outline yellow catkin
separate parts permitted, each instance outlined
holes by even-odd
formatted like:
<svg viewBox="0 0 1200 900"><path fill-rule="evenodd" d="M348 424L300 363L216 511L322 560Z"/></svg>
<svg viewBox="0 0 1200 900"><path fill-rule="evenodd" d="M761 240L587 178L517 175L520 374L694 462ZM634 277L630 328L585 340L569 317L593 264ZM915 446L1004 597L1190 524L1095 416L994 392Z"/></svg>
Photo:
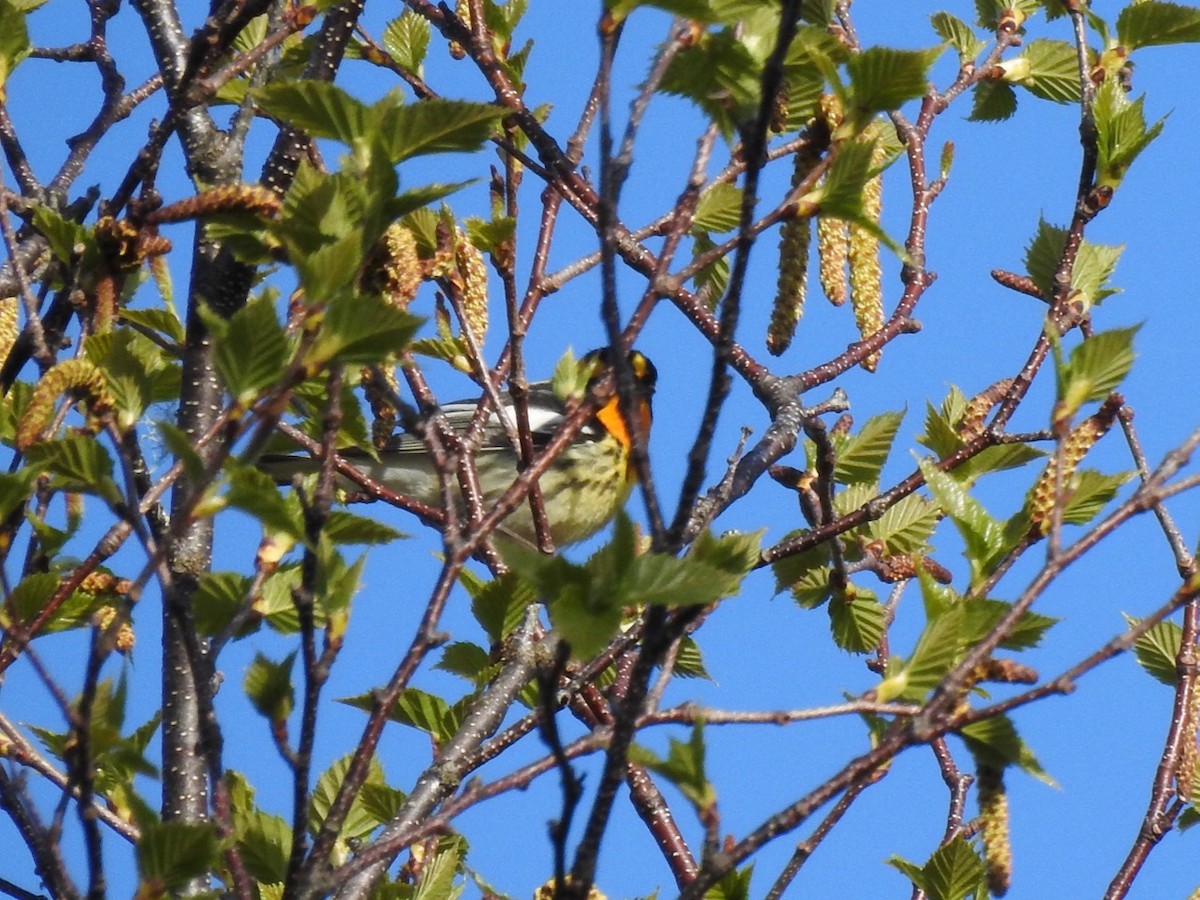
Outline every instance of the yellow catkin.
<svg viewBox="0 0 1200 900"><path fill-rule="evenodd" d="M459 230L455 243L455 259L459 276L462 283L462 301L464 318L476 340L482 342L487 332L489 321L487 268L480 250L470 243L465 233Z"/></svg>
<svg viewBox="0 0 1200 900"><path fill-rule="evenodd" d="M1191 802L1194 794L1198 760L1197 730L1200 719L1200 694L1193 692L1192 701L1187 711L1181 738L1181 748L1175 776L1177 795L1186 802Z"/></svg>
<svg viewBox="0 0 1200 900"><path fill-rule="evenodd" d="M884 324L884 311L880 243L877 236L862 226L851 222L849 229L848 261L850 276L850 296L857 326L862 337L866 338L878 331ZM869 180L863 187L862 204L864 218L879 225L882 204L882 178L878 175ZM863 359L860 364L868 371L875 372L881 353L876 351ZM872 162L876 165L882 162L884 151L877 141ZM878 133L878 126L874 124L864 131L863 139L870 140Z"/></svg>
<svg viewBox="0 0 1200 900"><path fill-rule="evenodd" d="M103 374L94 364L84 358L76 358L59 363L46 372L34 387L28 404L17 426L16 442L19 449L26 450L40 438L52 419L55 405L59 397L67 393L83 397L88 403L92 416L99 416L111 409L112 403Z"/></svg>
<svg viewBox="0 0 1200 900"><path fill-rule="evenodd" d="M399 387L397 378L393 369L374 369L370 367L364 367L361 374L361 383L367 400L373 413L372 430L372 443L378 449L383 449L394 433L398 419L397 410L390 399L398 394ZM377 375L382 374L382 381Z"/></svg>
<svg viewBox="0 0 1200 900"><path fill-rule="evenodd" d="M379 294L390 303L400 309L406 309L414 298L425 275L424 265L419 258L415 236L408 228L396 223L389 227L368 256L360 280L360 287L365 291Z"/></svg>
<svg viewBox="0 0 1200 900"><path fill-rule="evenodd" d="M1010 837L1010 820L1007 794L1004 786L1002 768L980 763L977 770L978 801L980 812L980 834L984 852L988 889L994 897L1004 897L1011 883L1013 861Z"/></svg>
<svg viewBox="0 0 1200 900"><path fill-rule="evenodd" d="M1041 537L1050 531L1056 500L1056 486L1061 485L1066 488L1079 465L1095 443L1110 429L1123 402L1123 397L1113 393L1096 414L1086 419L1068 434L1057 453L1052 457L1030 492L1030 533Z"/></svg>
<svg viewBox="0 0 1200 900"><path fill-rule="evenodd" d="M163 207L148 214L146 218L147 223L153 225L183 221L220 213L245 212L265 217L273 217L279 214L281 207L281 200L272 190L258 185L236 184L213 188L194 196Z"/></svg>
<svg viewBox="0 0 1200 900"><path fill-rule="evenodd" d="M0 361L6 360L15 344L20 332L19 319L19 302L16 296L0 299Z"/></svg>
<svg viewBox="0 0 1200 900"><path fill-rule="evenodd" d="M811 237L811 217L804 215L796 215L781 226L779 252L779 270L776 293L767 335L767 349L773 355L781 355L788 347L793 339L798 324L803 315L806 297ZM795 157L791 185L793 189L799 186L813 170L816 160L811 154L797 153Z"/></svg>
<svg viewBox="0 0 1200 900"><path fill-rule="evenodd" d="M1005 378L995 383L973 398L967 403L957 428L959 435L965 440L972 440L982 435L988 413L1007 394L1013 383L1013 379Z"/></svg>
<svg viewBox="0 0 1200 900"><path fill-rule="evenodd" d="M848 298L847 276L846 272L849 248L849 233L847 224L844 220L820 215L817 221L817 243L819 262L818 269L820 282L825 295L834 306L842 306Z"/></svg>

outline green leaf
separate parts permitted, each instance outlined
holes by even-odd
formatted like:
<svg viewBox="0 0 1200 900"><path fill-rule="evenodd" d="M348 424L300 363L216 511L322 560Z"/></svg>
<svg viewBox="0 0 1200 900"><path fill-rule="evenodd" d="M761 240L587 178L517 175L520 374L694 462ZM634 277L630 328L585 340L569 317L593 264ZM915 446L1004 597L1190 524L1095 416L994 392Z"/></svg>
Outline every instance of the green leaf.
<svg viewBox="0 0 1200 900"><path fill-rule="evenodd" d="M693 726L689 740L685 743L670 737L668 757L664 760L645 748L634 745L630 756L631 760L663 776L678 788L687 800L702 814L716 803L717 797L715 789L705 775L705 747L702 722L698 721Z"/></svg>
<svg viewBox="0 0 1200 900"><path fill-rule="evenodd" d="M1144 112L1144 96L1132 101L1116 79L1110 78L1104 81L1097 90L1092 109L1097 129L1097 185L1115 187L1120 184L1133 161L1163 130L1166 116L1147 129Z"/></svg>
<svg viewBox="0 0 1200 900"><path fill-rule="evenodd" d="M1020 75L1015 79L1005 78L1018 84L1040 98L1060 103L1075 103L1080 99L1080 87L1078 61L1075 46L1065 41L1038 39L1028 43L1020 57L1001 64L1004 68L1015 64L1013 71Z"/></svg>
<svg viewBox="0 0 1200 900"><path fill-rule="evenodd" d="M742 41L729 28L717 33L705 33L698 42L676 55L669 65L662 82L661 91L687 98L700 108L721 130L726 139L731 138L741 124L748 120L757 106L760 89L760 63Z"/></svg>
<svg viewBox="0 0 1200 900"><path fill-rule="evenodd" d="M197 630L205 636L215 636L223 631L248 599L252 584L251 578L238 573L226 572L208 572L202 575L194 597L193 607ZM238 637L244 636L257 628L257 620L252 620Z"/></svg>
<svg viewBox="0 0 1200 900"><path fill-rule="evenodd" d="M957 836L950 841L938 847L923 868L926 895L931 900L965 900L968 896L985 897L987 891L980 891L985 879L985 862L964 837Z"/></svg>
<svg viewBox="0 0 1200 900"><path fill-rule="evenodd" d="M1055 417L1069 417L1085 403L1104 400L1120 385L1132 368L1134 360L1133 339L1141 325L1096 333L1074 348L1060 376L1060 409L1056 409Z"/></svg>
<svg viewBox="0 0 1200 900"><path fill-rule="evenodd" d="M1046 453L1024 444L1006 444L987 447L950 473L954 479L967 486L973 485L981 476L994 472L1022 467L1032 461L1044 458Z"/></svg>
<svg viewBox="0 0 1200 900"><path fill-rule="evenodd" d="M718 183L709 188L700 195L692 225L692 233L727 233L738 227L741 217L743 198L742 188L730 183Z"/></svg>
<svg viewBox="0 0 1200 900"><path fill-rule="evenodd" d="M933 14L930 18L933 27L938 36L955 48L959 55L961 63L971 62L976 58L985 46L985 42L979 39L968 24L947 12L939 12Z"/></svg>
<svg viewBox="0 0 1200 900"><path fill-rule="evenodd" d="M704 663L700 647L692 637L686 635L680 642L675 658L673 674L677 677L684 678L701 678L707 680L713 680Z"/></svg>
<svg viewBox="0 0 1200 900"><path fill-rule="evenodd" d="M966 546L964 553L970 564L972 572L972 583L976 583L982 576L991 571L992 566L1009 547L1010 541L1002 524L991 516L981 504L968 494L967 489L928 460L920 460L919 465L929 488L935 499L951 520L962 537Z"/></svg>
<svg viewBox="0 0 1200 900"><path fill-rule="evenodd" d="M1106 475L1093 470L1078 470L1072 477L1069 487L1069 498L1063 510L1062 517L1064 523L1079 525L1088 524L1115 497L1119 489L1134 476L1133 472L1119 473L1112 475Z"/></svg>
<svg viewBox="0 0 1200 900"><path fill-rule="evenodd" d="M911 655L895 673L891 673L877 688L878 698L882 703L897 697L917 702L923 701L930 690L940 683L943 677L958 660L964 645L964 634L967 627L966 615L963 605L958 605L948 609L927 623Z"/></svg>
<svg viewBox="0 0 1200 900"><path fill-rule="evenodd" d="M1015 91L1008 83L984 80L977 82L974 89L972 110L967 120L981 122L1000 122L1012 117L1017 110L1017 99Z"/></svg>
<svg viewBox="0 0 1200 900"><path fill-rule="evenodd" d="M215 361L226 387L240 406L247 407L253 403L264 389L277 383L286 371L290 348L284 331L278 320L273 304L264 297L250 301L232 316L216 341Z"/></svg>
<svg viewBox="0 0 1200 900"><path fill-rule="evenodd" d="M996 716L972 723L961 730L961 735L971 752L980 763L1000 768L1016 765L1028 774L1047 784L1054 785L1054 781L1044 770L1032 752L1019 736L1008 716Z"/></svg>
<svg viewBox="0 0 1200 900"><path fill-rule="evenodd" d="M406 347L422 320L396 308L381 297L370 295L353 295L340 298L331 304L325 315L322 328L309 356L310 361L324 363L336 361L348 366L378 364Z"/></svg>
<svg viewBox="0 0 1200 900"><path fill-rule="evenodd" d="M867 523L867 533L875 540L883 542L887 555L903 555L927 549L928 541L941 517L938 507L920 495L911 494L887 509L880 518Z"/></svg>
<svg viewBox="0 0 1200 900"><path fill-rule="evenodd" d="M292 840L292 829L281 816L269 814L258 809L249 809L239 815L235 812L235 830L237 844L242 862L251 876L264 884L282 883L286 878Z"/></svg>
<svg viewBox="0 0 1200 900"><path fill-rule="evenodd" d="M385 219L392 220L403 218L435 201L442 199L473 183L473 180L457 182L429 184L402 192L384 204Z"/></svg>
<svg viewBox="0 0 1200 900"><path fill-rule="evenodd" d="M743 869L730 871L705 892L703 900L751 900L750 887L754 866L750 865Z"/></svg>
<svg viewBox="0 0 1200 900"><path fill-rule="evenodd" d="M477 576L467 570L461 570L459 577L471 598L471 608L473 616L493 643L497 643L510 634L524 621L528 607L538 600L533 585L513 573L509 573L487 582L480 581Z"/></svg>
<svg viewBox="0 0 1200 900"><path fill-rule="evenodd" d="M33 228L45 237L54 256L64 263L70 264L76 255L75 250L77 245L89 246L94 243L94 239L88 230L77 222L65 218L57 210L39 204L33 209L32 222ZM12 8L6 3L0 1L0 33L8 37L4 23L8 16L5 10ZM5 49L0 45L0 67L5 65ZM0 87L4 81L4 72L0 69ZM24 29L24 17L21 16L21 28ZM5 40L1 37L0 44Z"/></svg>
<svg viewBox="0 0 1200 900"><path fill-rule="evenodd" d="M406 106L389 105L380 110L380 132L384 148L390 161L396 163L415 156L455 151L469 152L477 149L492 136L495 124L507 112L499 106L454 100L434 99Z"/></svg>
<svg viewBox="0 0 1200 900"><path fill-rule="evenodd" d="M1071 278L1072 298L1088 305L1098 302L1117 291L1105 286L1123 249L1123 245L1098 245L1084 240L1078 251ZM1043 220L1039 220L1038 230L1026 252L1026 269L1045 299L1053 298L1057 290L1055 276L1065 251L1067 231L1050 225Z"/></svg>
<svg viewBox="0 0 1200 900"><path fill-rule="evenodd" d="M488 653L484 648L470 642L454 642L444 648L441 658L434 668L461 676L476 685L480 684L481 677L486 677L494 665Z"/></svg>
<svg viewBox="0 0 1200 900"><path fill-rule="evenodd" d="M388 714L390 720L412 727L430 734L438 743L443 743L454 735L461 721L461 709L457 703L453 708L442 697L414 688L408 688L402 693ZM374 710L377 700L372 692L347 698L337 701L370 712Z"/></svg>
<svg viewBox="0 0 1200 900"><path fill-rule="evenodd" d="M258 713L276 724L286 722L294 707L295 697L291 674L296 655L294 650L281 661L275 663L257 652L247 671L242 685L247 696Z"/></svg>
<svg viewBox="0 0 1200 900"><path fill-rule="evenodd" d="M219 842L212 823L199 824L169 821L144 827L137 843L137 853L139 877L142 885L157 885L168 890L182 888L191 880L206 874L219 865ZM154 891L150 890L146 896L154 895Z"/></svg>
<svg viewBox="0 0 1200 900"><path fill-rule="evenodd" d="M465 850L466 842L461 836L444 838L439 842L437 852L425 861L416 889L412 896L413 900L456 900L462 890L455 888L454 881L459 869Z"/></svg>
<svg viewBox="0 0 1200 900"><path fill-rule="evenodd" d="M253 98L263 111L314 137L334 139L351 146L365 139L375 126L373 110L339 87L327 82L308 80L278 81L252 91Z"/></svg>
<svg viewBox="0 0 1200 900"><path fill-rule="evenodd" d="M322 773L313 791L309 806L309 828L315 834L325 821L331 807L348 774L352 758L352 754L347 754L336 761ZM366 804L361 792L353 802L346 816L339 834L339 842L353 841L365 837L383 823ZM386 780L383 768L376 758L371 758L365 783L386 788Z"/></svg>
<svg viewBox="0 0 1200 900"><path fill-rule="evenodd" d="M1179 673L1177 661L1182 647L1182 629L1175 622L1163 621L1155 625L1135 641L1133 647L1136 659L1139 665L1156 680L1173 687L1178 683ZM1141 620L1125 615L1125 620L1131 627L1137 625Z"/></svg>
<svg viewBox="0 0 1200 900"><path fill-rule="evenodd" d="M321 535L335 544L364 545L381 545L406 537L403 533L375 519L357 515L343 510L332 510L328 517Z"/></svg>
<svg viewBox="0 0 1200 900"><path fill-rule="evenodd" d="M965 605L967 617L967 644L977 643L989 634L1000 621L1012 609L1012 604L1004 601L989 599L975 599ZM1061 620L1028 610L1018 620L1008 635L1000 644L1001 648L1016 651L1031 649L1038 646L1046 631Z"/></svg>
<svg viewBox="0 0 1200 900"><path fill-rule="evenodd" d="M1117 34L1119 43L1131 51L1139 47L1200 42L1200 9L1176 3L1147 0L1147 2L1132 3L1123 8L1117 20Z"/></svg>
<svg viewBox="0 0 1200 900"><path fill-rule="evenodd" d="M819 203L821 214L851 221L862 220L862 196L864 186L872 175L873 144L865 141L853 141L841 145L828 170L824 183L812 197Z"/></svg>
<svg viewBox="0 0 1200 900"><path fill-rule="evenodd" d="M837 446L837 458L834 470L834 480L840 484L876 483L904 416L904 412L891 412L872 417L856 434Z"/></svg>
<svg viewBox="0 0 1200 900"><path fill-rule="evenodd" d="M873 46L850 58L847 65L850 82L850 90L846 102L858 111L861 116L897 109L906 102L923 96L928 89L929 69L942 51L941 47L915 51ZM860 127L867 123L861 120Z"/></svg>
<svg viewBox="0 0 1200 900"><path fill-rule="evenodd" d="M1017 15L1018 25L1035 12L1042 0L975 0L975 5L977 16L977 25L993 33L998 27L1000 16L1007 11L1011 11Z"/></svg>
<svg viewBox="0 0 1200 900"><path fill-rule="evenodd" d="M831 592L829 582L829 550L824 544L773 562L772 567L776 580L776 591L789 590L798 606L809 609L816 608L829 599Z"/></svg>
<svg viewBox="0 0 1200 900"><path fill-rule="evenodd" d="M54 486L61 490L91 492L113 503L120 502L121 493L111 476L113 464L109 453L95 438L75 435L41 442L29 448L26 454L28 464L31 468L49 471L55 475Z"/></svg>
<svg viewBox="0 0 1200 900"><path fill-rule="evenodd" d="M381 35L383 47L397 64L410 73L421 76L423 68L422 64L426 56L431 34L431 26L427 20L410 9L406 9L399 17L389 22Z"/></svg>
<svg viewBox="0 0 1200 900"><path fill-rule="evenodd" d="M299 543L306 539L302 514L297 500L291 495L285 496L275 483L274 478L262 470L248 466L239 466L230 474L229 485L225 498L228 505L243 510L256 518L266 532L278 535L284 535Z"/></svg>
<svg viewBox="0 0 1200 900"><path fill-rule="evenodd" d="M876 649L886 629L887 613L871 591L855 587L853 596L844 598L834 597L828 605L832 635L839 648L854 653L867 653Z"/></svg>
<svg viewBox="0 0 1200 900"><path fill-rule="evenodd" d="M29 54L31 50L26 21L26 12L32 7L22 8L22 5L6 0L0 1L0 98L3 98L7 82L13 71Z"/></svg>

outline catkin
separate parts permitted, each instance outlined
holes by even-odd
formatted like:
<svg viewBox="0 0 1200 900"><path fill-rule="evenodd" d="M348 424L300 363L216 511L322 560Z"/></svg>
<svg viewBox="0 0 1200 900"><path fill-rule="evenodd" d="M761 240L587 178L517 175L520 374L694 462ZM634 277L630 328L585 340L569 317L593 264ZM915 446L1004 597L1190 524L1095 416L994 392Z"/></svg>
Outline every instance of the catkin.
<svg viewBox="0 0 1200 900"><path fill-rule="evenodd" d="M388 228L372 250L364 264L359 281L360 287L365 291L379 294L391 304L405 310L415 297L425 274L423 262L419 259L415 236L412 231L397 222Z"/></svg>
<svg viewBox="0 0 1200 900"><path fill-rule="evenodd" d="M847 278L846 271L849 249L849 235L847 223L841 219L819 215L817 222L817 242L819 261L818 271L822 289L829 301L836 306L842 306L848 298Z"/></svg>
<svg viewBox="0 0 1200 900"><path fill-rule="evenodd" d="M857 223L850 223L848 259L850 277L850 296L857 326L861 336L866 339L884 325L884 311L879 239L876 235ZM863 188L862 206L864 218L879 225L882 202L882 177L877 175L866 182ZM877 351L861 359L861 366L869 372L876 371L881 352ZM879 165L885 152L877 141L872 164ZM878 132L878 126L874 124L863 133L863 139L873 139Z"/></svg>
<svg viewBox="0 0 1200 900"><path fill-rule="evenodd" d="M103 374L92 362L82 358L75 358L57 364L47 371L35 385L28 404L17 426L16 441L18 448L23 451L41 439L42 433L52 419L56 401L62 395L69 392L86 398L93 416L100 415L113 407Z"/></svg>
<svg viewBox="0 0 1200 900"><path fill-rule="evenodd" d="M783 223L780 234L780 252L777 288L767 335L767 349L773 356L781 355L793 340L797 326L803 315L806 296L811 237L811 216L797 215ZM794 190L810 175L818 158L811 154L800 152L795 155L791 186Z"/></svg>
<svg viewBox="0 0 1200 900"><path fill-rule="evenodd" d="M1066 488L1079 465L1095 443L1110 429L1123 402L1121 395L1113 393L1097 413L1086 419L1070 432L1063 441L1060 450L1050 460L1030 492L1030 533L1036 536L1043 536L1050 531L1056 500L1056 486L1061 485Z"/></svg>
<svg viewBox="0 0 1200 900"><path fill-rule="evenodd" d="M984 851L988 889L994 897L1003 897L1010 886L1012 873L1012 850L1010 838L1010 821L1008 799L1003 780L1002 768L980 763L977 769L978 802L980 811L980 834Z"/></svg>

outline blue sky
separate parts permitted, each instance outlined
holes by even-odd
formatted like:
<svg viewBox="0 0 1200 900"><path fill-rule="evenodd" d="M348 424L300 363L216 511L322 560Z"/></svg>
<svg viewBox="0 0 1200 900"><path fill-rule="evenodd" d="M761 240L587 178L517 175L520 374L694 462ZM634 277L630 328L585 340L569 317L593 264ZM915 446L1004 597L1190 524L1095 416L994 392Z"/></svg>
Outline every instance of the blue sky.
<svg viewBox="0 0 1200 900"><path fill-rule="evenodd" d="M890 344L875 375L854 371L842 379L858 423L882 411L908 409L884 484L909 473L926 401L939 402L951 383L972 394L1018 369L1041 329L1043 308L992 283L991 268L1018 270L1039 218L1066 225L1072 206L1080 156L1076 110L1022 95L1015 119L990 125L967 122L968 97L937 120L932 147L953 139L958 151L950 183L931 214L927 265L939 275L917 311L923 330ZM1171 113L1164 134L1141 156L1111 205L1088 230L1090 240L1126 245L1114 281L1125 289L1095 312L1098 330L1140 323L1138 363L1124 388L1152 464L1198 425L1193 337L1200 328L1194 294L1200 263L1192 221L1200 194L1200 108L1194 97L1195 48L1145 49L1135 58L1134 94L1145 93L1148 119ZM1013 717L1058 788L1009 773L1016 872L1012 899L1101 894L1136 834L1170 714L1171 693L1123 656L1085 677L1073 697L1044 701ZM679 681L667 691L668 704L689 699L735 710L832 704L869 688L875 679L861 661L831 647L825 613L799 609L760 572L714 614L698 637L714 682ZM893 853L922 862L942 835L946 793L929 751L904 753L884 780L864 793L795 882L794 895L827 897L908 896L907 881L882 862ZM1147 517L1122 530L1057 581L1036 608L1064 620L1027 660L1047 677L1069 666L1122 629L1121 613L1145 614L1165 601L1179 581L1162 537ZM864 728L850 718L791 725L708 729L710 775L720 796L723 830L740 837L866 748ZM345 651L325 696L354 695L383 680L411 631L436 572L434 540L422 536L371 552ZM662 500L672 510L707 383L708 346L665 302L653 316L638 345L656 361L661 377L651 454ZM469 863L502 891L524 897L552 871L544 824L558 812L557 783L548 777L528 790L471 812L460 821L472 845ZM596 67L595 4L535 1L517 37L537 40L526 74L531 105L552 103L549 129L562 140L572 128ZM97 98L91 70L79 81L66 66L29 60L9 83L9 110L42 178L58 168L65 136L81 129ZM674 204L702 126L686 101L662 96L650 108L619 210L629 224L647 222ZM286 816L289 789L264 725L239 696L243 669L257 650L278 658L292 645L262 631L227 652L219 706L226 715L227 764L248 773L264 806ZM588 275L546 300L528 339L532 373L547 373L568 344L581 351L603 343L596 278ZM627 805L619 803L599 870L599 886L611 897L673 893L670 874ZM859 2L853 12L863 42L916 48L936 44L927 14L942 8L972 19L974 5ZM849 310L832 310L814 295L798 339L776 370L796 372L839 354L854 337ZM1182 897L1198 885L1193 834L1171 834L1151 857L1133 896ZM618 57L614 111L619 125L668 17L648 9L632 16ZM791 494L766 481L719 519L718 528L767 529L768 542L802 523ZM137 613L139 646L128 672L134 692L130 720L141 723L157 706L157 598L150 593ZM110 193L163 101L158 97L113 133L80 181ZM761 356L773 283L774 236L766 236L754 255L739 340ZM53 0L30 17L35 42L59 45L87 37L84 9ZM428 752L423 735L392 726L380 756L392 783L407 788ZM43 722L48 699L27 668L17 666L0 691L0 708L20 721ZM714 467L734 448L743 425L761 433L768 418L741 384L722 416ZM114 22L112 40L132 85L151 72L137 15L125 7ZM483 84L468 63L449 60L435 41L426 76L443 93L485 98ZM325 763L348 751L363 722L353 709L326 707L318 750ZM477 160L435 157L400 171L405 186L479 176ZM1037 468L983 482L979 497L1000 516L1015 512ZM594 250L596 238L578 218L565 214L557 235L551 270ZM217 567L247 570L256 536L244 520L219 535ZM907 228L906 174L899 165L886 175L883 227L895 237ZM79 642L65 635L44 640L41 652L71 690L79 685ZM762 893L810 826L777 840L759 859L752 895ZM1020 430L1046 428L1054 385L1047 369L1013 425ZM371 99L396 85L362 63L348 63L338 83ZM914 589L902 605L892 645L909 651L923 619ZM959 544L945 523L935 535L936 557L965 583ZM173 145L159 184L168 200L189 195ZM460 596L449 609L445 627L459 639L481 638ZM1200 523L1197 500L1185 494L1170 505L1193 547ZM1088 463L1109 472L1131 467L1115 433ZM130 893L123 849L109 841L113 896ZM26 858L15 852L0 858L0 875L30 887ZM995 596L1012 600L1035 569L1031 557L1002 583ZM486 182L451 200L462 214L486 210ZM462 682L427 671L414 684L427 690L461 692ZM1029 27L1035 36L1069 38L1068 22L1038 18ZM265 125L250 146L248 172L255 176L272 134ZM366 28L377 36L397 7L368 5ZM688 836L698 839L700 830L682 799L666 787ZM621 276L623 308L630 310L643 289L637 277ZM898 262L886 260L885 283L891 304L899 297ZM659 728L644 739L660 751L683 731ZM446 399L470 387L449 377L434 382ZM419 526L395 511L379 510L381 517L410 532ZM953 53L934 68L939 86L953 77ZM539 185L529 176L521 204L536 210ZM765 181L765 197L787 177L779 166ZM526 266L535 218L520 232ZM1114 19L1119 3L1095 2L1096 13ZM185 4L189 27L199 24L204 8ZM181 295L187 271L182 254L174 272ZM16 847L16 837L4 821L0 843ZM594 762L581 764L593 787L599 775ZM530 760L543 751L532 743L517 759ZM178 226L169 235L182 247L188 234Z"/></svg>

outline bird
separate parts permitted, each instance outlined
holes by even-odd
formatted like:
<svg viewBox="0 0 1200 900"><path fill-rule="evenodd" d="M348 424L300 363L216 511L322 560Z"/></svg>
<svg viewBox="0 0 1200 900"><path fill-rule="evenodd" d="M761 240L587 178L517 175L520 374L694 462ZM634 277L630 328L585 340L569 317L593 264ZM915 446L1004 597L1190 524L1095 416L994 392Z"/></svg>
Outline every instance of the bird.
<svg viewBox="0 0 1200 900"><path fill-rule="evenodd" d="M618 393L613 391L538 479L552 543L558 548L578 543L598 532L622 509L637 478L630 458L633 439L620 408ZM361 448L348 448L338 453L369 477L398 493L439 509L442 505L440 481L423 439L410 433L397 433L373 457ZM475 464L485 512L511 485L518 474L518 457L503 423L492 407L475 454ZM568 416L568 403L556 393L550 381L531 383L527 392L529 425L535 453L544 448ZM652 418L651 403L657 380L657 369L645 355L635 349L626 356L633 381L632 407L643 435L648 436ZM274 454L260 458L260 466L280 484L290 484L297 474L314 472L319 462L308 455ZM538 544L530 505L523 501L497 530L500 537L533 547ZM607 347L591 351L577 361L581 382L586 382L589 393L612 369L614 352ZM479 399L450 402L439 407L444 423L462 433L478 411ZM499 393L507 422L516 422L513 400L507 391Z"/></svg>

